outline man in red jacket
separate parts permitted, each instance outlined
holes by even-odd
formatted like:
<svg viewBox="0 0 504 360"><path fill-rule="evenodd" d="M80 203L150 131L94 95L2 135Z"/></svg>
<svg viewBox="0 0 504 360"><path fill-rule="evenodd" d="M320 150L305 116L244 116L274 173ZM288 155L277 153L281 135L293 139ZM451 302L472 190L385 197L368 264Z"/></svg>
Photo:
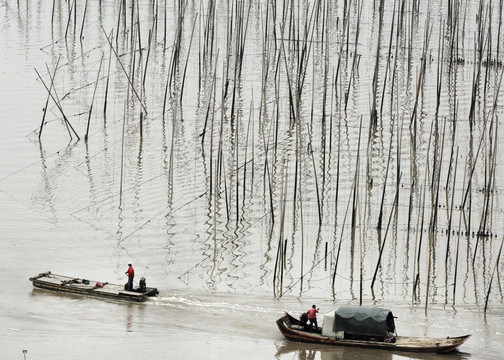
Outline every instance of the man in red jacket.
<svg viewBox="0 0 504 360"><path fill-rule="evenodd" d="M319 311L319 309L314 305L312 305L312 308L307 311L308 319L310 322L310 326L313 327L313 325L316 329L318 327L316 315Z"/></svg>
<svg viewBox="0 0 504 360"><path fill-rule="evenodd" d="M128 275L128 290L132 290L133 288L134 270L131 263L128 263L129 267L127 271L124 273Z"/></svg>

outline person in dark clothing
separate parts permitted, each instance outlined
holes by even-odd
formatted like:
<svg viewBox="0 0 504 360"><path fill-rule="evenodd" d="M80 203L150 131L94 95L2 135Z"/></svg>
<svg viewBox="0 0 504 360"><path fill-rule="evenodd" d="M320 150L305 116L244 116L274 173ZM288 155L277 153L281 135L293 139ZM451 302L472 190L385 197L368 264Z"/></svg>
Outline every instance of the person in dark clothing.
<svg viewBox="0 0 504 360"><path fill-rule="evenodd" d="M312 308L307 311L308 317L309 322L310 320L310 326L313 327L317 328L318 327L316 315L319 311L319 309L314 305L312 305Z"/></svg>
<svg viewBox="0 0 504 360"><path fill-rule="evenodd" d="M131 263L128 263L129 269L124 273L128 275L128 290L132 290L133 288L134 270Z"/></svg>
<svg viewBox="0 0 504 360"><path fill-rule="evenodd" d="M310 329L309 325L307 324L308 320L308 314L306 312L301 314L300 319L301 326L302 326L304 331L309 331Z"/></svg>

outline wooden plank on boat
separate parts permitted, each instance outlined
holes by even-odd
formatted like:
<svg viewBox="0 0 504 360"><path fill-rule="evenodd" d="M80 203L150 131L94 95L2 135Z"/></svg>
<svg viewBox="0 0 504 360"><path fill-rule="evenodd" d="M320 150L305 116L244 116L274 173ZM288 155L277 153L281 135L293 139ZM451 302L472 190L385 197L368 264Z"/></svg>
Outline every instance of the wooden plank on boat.
<svg viewBox="0 0 504 360"><path fill-rule="evenodd" d="M139 289L134 289L130 291L124 289L124 285L112 284L105 282L102 283L97 281L71 277L57 274L52 274L49 270L30 278L34 286L39 288L57 291L77 294L91 296L119 299L142 302L148 299L148 297L155 296L159 293L157 289L147 287L144 292Z"/></svg>

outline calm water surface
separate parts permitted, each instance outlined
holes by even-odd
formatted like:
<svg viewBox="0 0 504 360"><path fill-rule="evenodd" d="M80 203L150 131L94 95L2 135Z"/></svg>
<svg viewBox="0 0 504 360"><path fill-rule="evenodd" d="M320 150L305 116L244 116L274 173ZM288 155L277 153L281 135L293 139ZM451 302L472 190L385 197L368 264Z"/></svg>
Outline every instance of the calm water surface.
<svg viewBox="0 0 504 360"><path fill-rule="evenodd" d="M504 305L503 280L504 260L497 258L503 237L501 119L503 115L498 93L502 67L477 65L478 1L463 1L450 18L447 2L421 3L415 11L405 1L403 13L387 3L380 32L380 14L371 1L345 7L341 2L270 2L222 2L22 1L4 0L0 2L0 239L0 359L22 359L26 349L28 359L169 359L434 359L438 356L315 346L287 342L274 323L286 311L298 315L315 303L323 314L343 304L375 305L393 309L399 335L440 337L473 334L460 349L443 359L497 359L503 353ZM116 283L124 282L127 262L132 260L136 273L161 292L157 298L138 304L65 295L33 288L28 278L44 271ZM498 62L504 39L498 36L499 4L488 4L484 26L485 58ZM473 125L469 122L473 92L475 96ZM379 110L373 126L371 108ZM382 207L382 230L376 229ZM76 132L65 125L63 113ZM377 68L378 86L372 83ZM482 229L486 236L472 235Z"/></svg>

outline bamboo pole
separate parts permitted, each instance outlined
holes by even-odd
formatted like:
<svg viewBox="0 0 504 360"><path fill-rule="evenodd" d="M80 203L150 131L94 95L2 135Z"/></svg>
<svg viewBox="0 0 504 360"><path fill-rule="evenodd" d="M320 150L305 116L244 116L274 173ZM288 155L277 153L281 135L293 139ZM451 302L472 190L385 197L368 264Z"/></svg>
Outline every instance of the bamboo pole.
<svg viewBox="0 0 504 360"><path fill-rule="evenodd" d="M392 146L393 140L393 135L391 132L390 140L388 157L386 170L383 189L382 194L380 205L379 215L378 220L377 229L382 229L383 210L387 183L388 176L391 157Z"/></svg>
<svg viewBox="0 0 504 360"><path fill-rule="evenodd" d="M134 87L129 75L121 61L119 56L116 51L112 45L112 44L102 25L102 30L109 44L115 55L117 60L121 67L135 95L139 101L141 106L144 110L146 115L148 113L146 107L141 98Z"/></svg>
<svg viewBox="0 0 504 360"><path fill-rule="evenodd" d="M333 293L334 295L334 289L335 279L337 272L338 265L341 248L341 246L343 239L343 233L345 226L346 221L351 202L350 201L354 192L355 192L356 182L357 180L355 175L353 181L352 186L352 190L354 191L350 191L344 218L343 221L342 228L340 236L340 239L336 256L334 270L332 278L332 283ZM361 159L357 158L357 164L356 168L360 166L360 160ZM357 168L355 169L356 173L357 173Z"/></svg>
<svg viewBox="0 0 504 360"><path fill-rule="evenodd" d="M180 93L180 101L182 104L182 101L184 90L185 81L186 75L189 59L193 38L196 23L197 17L198 19L197 13L194 21L190 40L189 47L184 68L182 79L182 83Z"/></svg>
<svg viewBox="0 0 504 360"><path fill-rule="evenodd" d="M399 191L399 186L397 186L396 193L390 214L389 219L386 230L382 245L380 249L379 256L375 269L372 282L371 285L371 289L373 289L377 274L380 264L383 252L386 242L387 236L389 229L392 217L394 213L394 207L395 209L398 205ZM402 175L402 173L399 177L399 181L401 179Z"/></svg>
<svg viewBox="0 0 504 360"><path fill-rule="evenodd" d="M70 128L73 132L79 141L81 139L80 138L70 123L68 119L64 113L59 101L56 97L55 99L56 91L54 96L52 93L45 83L40 75L36 69L37 68L34 68L40 80L50 95L58 109L59 109L63 117L66 126ZM69 129L69 135L72 140L72 136ZM52 77L50 81L53 81Z"/></svg>
<svg viewBox="0 0 504 360"><path fill-rule="evenodd" d="M315 184L317 199L318 216L319 220L319 229L322 225L322 216L321 203L319 191L318 179L317 175L313 149L310 142L309 142L308 147L308 151L311 156L312 163L313 167L314 176Z"/></svg>
<svg viewBox="0 0 504 360"><path fill-rule="evenodd" d="M104 106L103 113L106 114L107 105L108 93L110 76L110 72L112 55L112 46L110 46L109 53L109 57L108 68L106 84L105 90L104 101ZM111 30L110 37L112 37L112 32Z"/></svg>
<svg viewBox="0 0 504 360"><path fill-rule="evenodd" d="M70 23L71 19L71 17L73 10L74 9L76 0L74 0L70 8L68 17L66 29L64 38L67 39L67 36Z"/></svg>
<svg viewBox="0 0 504 360"><path fill-rule="evenodd" d="M54 85L54 81L57 69L58 69L59 62L61 57L61 55L59 55L53 74L51 78L51 82L46 102L41 123L39 130L38 138L40 139L45 122L45 118L47 111L49 101L51 97L51 91Z"/></svg>
<svg viewBox="0 0 504 360"><path fill-rule="evenodd" d="M486 297L485 302L484 312L486 313L488 305L488 302L490 294L492 284L494 276L500 260L500 257L501 255L504 242L504 235L502 238L501 244L497 257L496 261L490 280Z"/></svg>
<svg viewBox="0 0 504 360"><path fill-rule="evenodd" d="M90 123L92 111L94 103L95 96L101 70L104 55L103 51L102 54L96 80L93 94L90 108L88 117L86 133L84 138L87 142L89 131Z"/></svg>
<svg viewBox="0 0 504 360"><path fill-rule="evenodd" d="M357 207L356 203L357 195L358 182L358 178L360 167L360 145L361 141L362 121L362 117L361 115L359 130L358 144L357 155L357 161L355 175L355 185L353 191L352 217L351 223L352 225L352 229L354 229L356 225L356 213Z"/></svg>
<svg viewBox="0 0 504 360"><path fill-rule="evenodd" d="M447 264L448 260L450 245L451 232L452 228L451 223L452 225L453 209L454 202L455 186L456 176L457 172L458 162L458 157L459 147L457 147L456 157L455 168L453 178L452 193L450 211L449 216L448 227L447 232L448 230L447 243L447 247L446 251L445 264Z"/></svg>
<svg viewBox="0 0 504 360"><path fill-rule="evenodd" d="M455 304L456 292L457 279L458 271L459 248L460 244L461 226L463 209L462 202L463 204L463 199L461 199L461 205L459 208L459 222L457 234L457 244L455 260L454 278L453 291L453 304ZM464 169L463 186L464 189L465 183L467 166Z"/></svg>
<svg viewBox="0 0 504 360"><path fill-rule="evenodd" d="M80 39L81 43L83 38L84 38L83 34L85 21L86 17L88 2L88 0L86 0L84 10L83 18L81 28L80 37Z"/></svg>

